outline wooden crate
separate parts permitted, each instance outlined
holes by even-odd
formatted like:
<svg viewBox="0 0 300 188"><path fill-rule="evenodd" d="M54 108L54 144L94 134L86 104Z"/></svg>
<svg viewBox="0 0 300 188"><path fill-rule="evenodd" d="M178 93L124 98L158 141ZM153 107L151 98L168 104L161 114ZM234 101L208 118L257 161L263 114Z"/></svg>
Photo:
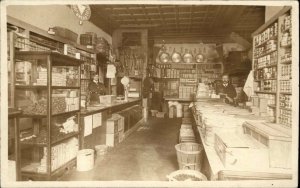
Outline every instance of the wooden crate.
<svg viewBox="0 0 300 188"><path fill-rule="evenodd" d="M228 181L233 180L275 180L292 179L292 174L275 173L267 172L257 172L241 171L223 170L218 173L218 180Z"/></svg>
<svg viewBox="0 0 300 188"><path fill-rule="evenodd" d="M260 168L261 167L265 169L269 168L269 155L267 147L260 143L252 139L247 135L239 135L232 133L216 133L215 138L214 147L223 164L225 167L232 166L241 167L249 169L250 168L255 167L255 164L260 164Z"/></svg>
<svg viewBox="0 0 300 188"><path fill-rule="evenodd" d="M119 142L119 137L118 133L114 133L116 134L106 134L106 145L112 147L116 146Z"/></svg>
<svg viewBox="0 0 300 188"><path fill-rule="evenodd" d="M165 116L165 112L157 112L156 115L157 118L164 118Z"/></svg>
<svg viewBox="0 0 300 188"><path fill-rule="evenodd" d="M249 135L261 143L268 147L269 151L269 166L275 168L286 168L290 169L292 164L292 158L291 143L292 139L291 134L291 130L286 129L279 125L278 124L247 121L243 125L244 133Z"/></svg>
<svg viewBox="0 0 300 188"><path fill-rule="evenodd" d="M191 117L183 117L182 120L182 124L192 124L193 122Z"/></svg>

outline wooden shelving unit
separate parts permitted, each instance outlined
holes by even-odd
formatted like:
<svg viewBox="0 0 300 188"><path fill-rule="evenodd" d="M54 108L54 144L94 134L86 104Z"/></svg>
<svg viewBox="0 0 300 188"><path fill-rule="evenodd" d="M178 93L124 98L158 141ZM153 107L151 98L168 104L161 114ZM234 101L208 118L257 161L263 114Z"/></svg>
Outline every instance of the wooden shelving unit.
<svg viewBox="0 0 300 188"><path fill-rule="evenodd" d="M157 63L156 65L155 72L153 76L154 81L160 82L164 85L161 87L164 88L164 99L171 98L179 101L182 100L192 100L194 95L196 91L197 85L199 82L210 83L220 79L223 72L223 63L216 63L213 62L209 63ZM190 92L190 96L186 96L183 92L187 88ZM176 84L176 87L171 87L172 84Z"/></svg>
<svg viewBox="0 0 300 188"><path fill-rule="evenodd" d="M7 23L13 26L20 28L23 32L24 38L19 35L15 34L14 32L10 32L10 57L13 58L14 52L19 50L24 51L54 51L63 54L67 55L64 48L70 47L75 49L76 53L80 54L80 58L84 63L81 64L81 94L83 98L87 96L87 90L88 84L92 78L91 79L91 75L97 73L99 68L96 55L96 51L87 47L87 46L77 44L77 43L58 36L48 34L47 32L34 26L19 20L9 16L7 18ZM13 86L12 89L11 95L14 96ZM19 39L21 40L21 45L15 45L20 43L18 40ZM101 59L107 59L104 55Z"/></svg>
<svg viewBox="0 0 300 188"><path fill-rule="evenodd" d="M290 129L292 128L292 115L291 111L292 104L291 100L292 92L292 72L293 74L292 65L292 35L291 7L285 7L276 15L252 34L253 38L253 48L254 54L253 59L254 81L254 85L255 93L261 98L270 98L269 102L274 104L268 106L269 115L274 117L276 123L280 124L284 127ZM264 84L268 85L267 89L272 91L266 91L263 89ZM263 52L263 50L268 50L267 52ZM273 53L273 61L271 56Z"/></svg>
<svg viewBox="0 0 300 188"><path fill-rule="evenodd" d="M21 180L54 180L56 173L65 171L66 167L74 163L77 151L79 150L80 94L80 66L83 61L53 52L43 52L26 51L14 53L18 61L14 61L15 67L14 71L18 81L23 80L23 85L15 85L15 107L22 110L20 117L20 122L17 129L18 135L22 135L17 141L19 158L17 160L20 165ZM36 85L39 81L46 85L38 86ZM60 70L62 77L53 70ZM73 86L66 84L72 79ZM70 77L70 73L75 74L75 77ZM62 86L52 86L59 83Z"/></svg>

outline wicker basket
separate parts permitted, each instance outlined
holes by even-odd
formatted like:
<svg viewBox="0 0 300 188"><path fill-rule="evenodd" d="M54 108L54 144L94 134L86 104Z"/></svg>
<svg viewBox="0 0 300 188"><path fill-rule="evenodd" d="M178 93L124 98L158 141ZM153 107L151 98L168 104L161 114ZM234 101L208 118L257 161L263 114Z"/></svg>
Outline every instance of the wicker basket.
<svg viewBox="0 0 300 188"><path fill-rule="evenodd" d="M207 177L200 172L199 171L191 170L178 170L171 173L172 174L167 175L168 180L171 181L207 181ZM187 180L180 180L176 179L176 175L177 176L179 175L184 175L194 177L198 179L200 180L185 179Z"/></svg>
<svg viewBox="0 0 300 188"><path fill-rule="evenodd" d="M180 169L189 168L187 169L195 170L199 170L200 172L201 167L202 155L202 151L203 149L200 144L189 142L191 143L182 143L175 145L175 148L177 152L177 159L179 166Z"/></svg>

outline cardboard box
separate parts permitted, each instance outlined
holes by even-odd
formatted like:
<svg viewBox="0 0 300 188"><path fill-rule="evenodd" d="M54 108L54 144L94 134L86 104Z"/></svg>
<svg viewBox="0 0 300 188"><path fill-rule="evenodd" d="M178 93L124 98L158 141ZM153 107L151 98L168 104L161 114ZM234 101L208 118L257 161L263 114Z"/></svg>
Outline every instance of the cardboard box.
<svg viewBox="0 0 300 188"><path fill-rule="evenodd" d="M117 127L118 131L119 132L123 130L124 130L124 117L119 114L112 114L112 117L117 119L118 121L117 125L118 123Z"/></svg>
<svg viewBox="0 0 300 188"><path fill-rule="evenodd" d="M112 147L116 146L119 142L118 133L114 133L116 134L106 134L106 145Z"/></svg>
<svg viewBox="0 0 300 188"><path fill-rule="evenodd" d="M118 132L118 128L119 118L113 117L109 119L108 119L106 123L106 133L109 134L113 134Z"/></svg>
<svg viewBox="0 0 300 188"><path fill-rule="evenodd" d="M114 95L102 95L100 96L99 97L100 103L103 104L111 104L115 102L116 98L116 96Z"/></svg>

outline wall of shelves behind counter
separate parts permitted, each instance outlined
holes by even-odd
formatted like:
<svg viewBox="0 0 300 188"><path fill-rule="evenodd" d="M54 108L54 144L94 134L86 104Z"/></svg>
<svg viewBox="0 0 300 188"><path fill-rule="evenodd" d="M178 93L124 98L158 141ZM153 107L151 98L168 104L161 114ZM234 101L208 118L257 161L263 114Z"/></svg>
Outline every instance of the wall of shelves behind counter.
<svg viewBox="0 0 300 188"><path fill-rule="evenodd" d="M216 63L213 62L209 63L165 63L167 64L161 63L157 63L153 71L153 76L156 86L156 91L164 91L164 97L178 98L182 98L186 99L193 98L193 96L196 91L197 85L199 82L206 83L211 83L215 81L220 79L223 72L223 63Z"/></svg>
<svg viewBox="0 0 300 188"><path fill-rule="evenodd" d="M261 98L265 98L268 100L268 104L273 106L268 106L268 115L274 117L274 122L279 123L286 127L291 128L292 124L292 115L291 111L292 107L291 103L292 89L292 40L292 29L291 12L290 7L286 7L255 32L253 35L253 53L254 51L253 59L254 81L254 89L257 95Z"/></svg>

